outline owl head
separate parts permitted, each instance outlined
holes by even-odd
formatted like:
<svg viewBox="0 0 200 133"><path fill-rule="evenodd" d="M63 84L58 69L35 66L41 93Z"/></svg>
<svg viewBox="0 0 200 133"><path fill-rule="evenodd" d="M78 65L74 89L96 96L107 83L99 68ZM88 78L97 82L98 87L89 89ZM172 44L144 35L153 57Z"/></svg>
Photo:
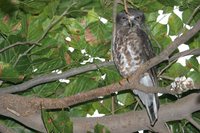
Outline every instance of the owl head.
<svg viewBox="0 0 200 133"><path fill-rule="evenodd" d="M116 22L118 26L141 26L144 22L145 18L143 12L140 11L135 9L129 8L128 9L128 13L127 13L124 11L118 13L116 18Z"/></svg>

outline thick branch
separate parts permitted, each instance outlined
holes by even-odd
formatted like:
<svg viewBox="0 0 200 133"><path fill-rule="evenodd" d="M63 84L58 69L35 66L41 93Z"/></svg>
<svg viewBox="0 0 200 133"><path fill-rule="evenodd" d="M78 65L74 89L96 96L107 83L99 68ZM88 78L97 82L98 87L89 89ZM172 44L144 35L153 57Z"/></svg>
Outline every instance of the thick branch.
<svg viewBox="0 0 200 133"><path fill-rule="evenodd" d="M133 111L126 113L98 118L72 118L74 128L74 132L78 132L80 133L88 131L92 131L94 127L97 123L102 124L109 128L111 132L115 133L128 132L132 132L140 130L149 129L150 125L145 109L144 111ZM159 113L159 117L158 121L155 126L169 121L179 120L187 118L190 114L199 110L200 110L200 94L196 93L197 94L191 94L183 98L178 100L174 103L167 104L160 107ZM13 118L22 123L39 131L45 132L44 131L45 129L42 123L41 116L37 113L33 113L35 114L25 117L21 116L17 116L7 110L6 109L4 105L0 104L0 114L3 115ZM19 102L18 101L17 106L24 105L24 104ZM0 96L0 99L3 100L2 97L4 96ZM16 97L15 101L18 98ZM9 96L8 99L9 101ZM33 108L35 107L30 107Z"/></svg>
<svg viewBox="0 0 200 133"><path fill-rule="evenodd" d="M191 115L186 118L193 126L195 126L200 132L200 124L195 121L192 117Z"/></svg>
<svg viewBox="0 0 200 133"><path fill-rule="evenodd" d="M4 94L0 95L0 100L4 108L8 108L9 111L19 116L21 115L24 116L32 114L41 109L41 107L44 109L53 109L66 108L73 105L94 99L96 99L101 96L104 96L109 95L115 92L116 92L133 88L128 82L128 81L124 79L122 81L124 85L122 87L121 83L117 83L109 85L108 86L96 89L86 92L81 93L68 97L61 98L57 99L47 98L43 98L27 97L10 94ZM144 91L147 90L147 92L156 93L154 92L169 93L175 93L170 87L166 89L153 88L148 89L141 86L141 88L134 88L135 89ZM179 93L179 91L176 92ZM20 104L20 105L18 104L19 102Z"/></svg>
<svg viewBox="0 0 200 133"><path fill-rule="evenodd" d="M120 114L119 115L109 116L97 118L74 118L72 119L74 127L74 132L77 132L82 133L88 131L92 131L96 123L105 125L105 126L109 128L111 132L115 133L119 133L126 132L126 133L133 132L140 130L148 129L148 127L151 127L149 122L148 117L145 111L132 111L132 112ZM161 106L159 112L159 118L155 126L160 123L164 123L170 121L177 120L181 120L185 118L190 114L196 111L200 110L200 94L192 94L182 99L178 100L174 103L169 104Z"/></svg>

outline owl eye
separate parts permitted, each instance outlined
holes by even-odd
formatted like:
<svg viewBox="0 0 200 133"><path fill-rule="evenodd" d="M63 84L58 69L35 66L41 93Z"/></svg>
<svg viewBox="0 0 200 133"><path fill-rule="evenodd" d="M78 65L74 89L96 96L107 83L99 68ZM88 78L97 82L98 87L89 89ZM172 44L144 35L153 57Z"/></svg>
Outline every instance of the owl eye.
<svg viewBox="0 0 200 133"><path fill-rule="evenodd" d="M123 20L127 18L126 17L122 17Z"/></svg>
<svg viewBox="0 0 200 133"><path fill-rule="evenodd" d="M138 16L134 19L139 20L142 18L139 16Z"/></svg>

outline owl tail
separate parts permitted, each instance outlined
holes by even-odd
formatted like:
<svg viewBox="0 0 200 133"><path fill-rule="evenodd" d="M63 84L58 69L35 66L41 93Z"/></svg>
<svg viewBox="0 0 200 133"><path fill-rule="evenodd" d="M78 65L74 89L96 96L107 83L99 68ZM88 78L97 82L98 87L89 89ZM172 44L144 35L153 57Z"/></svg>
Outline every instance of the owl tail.
<svg viewBox="0 0 200 133"><path fill-rule="evenodd" d="M148 115L149 116L151 125L153 126L158 118L159 100L158 102L158 99L157 94L150 93L146 93L136 90L132 91L137 95L138 95L143 104L145 105ZM140 81L140 83L146 86L154 86L154 82L150 76L151 75L145 75Z"/></svg>
<svg viewBox="0 0 200 133"><path fill-rule="evenodd" d="M145 93L140 91L134 90L133 92L138 95L143 104L145 105L148 115L149 116L151 125L153 126L158 118L158 113L159 105L157 99L156 101L157 97L156 94L151 94L153 93L147 94Z"/></svg>

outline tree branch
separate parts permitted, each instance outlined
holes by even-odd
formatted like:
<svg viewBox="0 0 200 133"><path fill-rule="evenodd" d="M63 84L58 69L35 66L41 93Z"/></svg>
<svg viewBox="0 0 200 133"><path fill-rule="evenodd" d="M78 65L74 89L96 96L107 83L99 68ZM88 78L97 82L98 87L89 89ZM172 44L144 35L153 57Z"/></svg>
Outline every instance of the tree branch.
<svg viewBox="0 0 200 133"><path fill-rule="evenodd" d="M170 61L176 60L181 57L189 55L200 55L200 48L196 48L198 49L192 49L181 52L176 54L171 57L170 57L169 61L172 62Z"/></svg>
<svg viewBox="0 0 200 133"><path fill-rule="evenodd" d="M171 57L170 58L168 61L169 61L169 64L160 71L157 75L159 77L161 77L161 74L174 63L175 63L178 58L189 55L200 55L200 49L198 48L196 49L192 49L184 51L183 52L177 53Z"/></svg>
<svg viewBox="0 0 200 133"><path fill-rule="evenodd" d="M39 45L39 43L35 42L17 42L15 43L10 45L4 48L0 49L0 53L5 51L13 47L20 45Z"/></svg>
<svg viewBox="0 0 200 133"><path fill-rule="evenodd" d="M111 66L114 65L113 62L105 62L95 65L96 64L91 64L77 68L74 68L60 74L52 73L44 75L38 75L37 77L23 83L16 85L3 88L0 89L0 94L10 93L14 93L27 90L27 89L31 89L30 88L41 84L50 82L65 78L67 78L76 75L86 72L90 71L95 70L101 67Z"/></svg>
<svg viewBox="0 0 200 133"><path fill-rule="evenodd" d="M195 121L192 117L191 115L185 118L187 119L187 120L200 131L200 124Z"/></svg>
<svg viewBox="0 0 200 133"><path fill-rule="evenodd" d="M109 130L115 133L128 132L132 132L140 130L148 130L150 126L151 127L145 110L141 111L133 111L126 113L116 115L94 118L71 118L73 125L74 132L83 133L87 131L93 131L94 126L98 123L104 125L109 128ZM155 127L158 125L169 121L180 120L187 118L190 114L199 110L200 110L200 94L196 93L195 94L191 94L183 98L176 101L177 102L167 104L165 105L161 105L158 116L160 117L155 125ZM34 113L31 115L25 117L20 115L21 116L17 116L7 110L6 111L6 106L1 102L0 107L0 114L3 115L10 117L22 123L27 126L42 132L46 131L42 122L40 114L36 113ZM25 107L22 108L28 110L27 106L23 103L18 102L17 101L16 106L20 106L19 108L21 108L21 106L25 106ZM6 95L11 95L9 94L3 94L5 95L0 95L0 100L4 101L7 100L2 98ZM16 95L14 100L13 98L13 101L18 99L20 99ZM9 101L11 97L7 97L8 102ZM8 105L11 103L4 103ZM33 105L31 108L34 109Z"/></svg>
<svg viewBox="0 0 200 133"><path fill-rule="evenodd" d="M70 106L82 103L89 100L96 99L101 96L111 95L109 94L116 92L133 88L134 87L133 86L129 84L127 80L123 79L125 80L122 80L124 85L122 87L121 83L117 83L113 84L100 88L92 90L87 92L79 93L75 95L67 97L57 99L47 98L43 98L27 97L9 94L4 94L0 95L0 102L1 100L4 108L5 108L9 109L7 110L18 116L24 116L32 114L40 110L41 110L41 106L44 109L52 109L67 108ZM135 89L149 92L154 93L158 92L163 93L168 93L179 94L180 92L175 90L177 89L171 90L171 85L168 89L150 88L141 86L141 88L134 88ZM2 101L7 101L5 102Z"/></svg>
<svg viewBox="0 0 200 133"><path fill-rule="evenodd" d="M116 115L112 116L108 116L97 118L74 118L72 119L74 128L74 132L78 132L82 133L88 131L92 131L97 122L98 124L102 124L109 128L111 132L115 133L128 132L133 132L141 130L150 129L147 127L151 127L149 122L148 117L145 111L132 111L130 112ZM190 114L196 111L200 110L200 94L192 94L190 95L175 102L176 103L172 103L165 105L161 105L158 116L159 116L158 120L155 126L161 123L164 123L170 121L177 120L181 120L185 118Z"/></svg>

